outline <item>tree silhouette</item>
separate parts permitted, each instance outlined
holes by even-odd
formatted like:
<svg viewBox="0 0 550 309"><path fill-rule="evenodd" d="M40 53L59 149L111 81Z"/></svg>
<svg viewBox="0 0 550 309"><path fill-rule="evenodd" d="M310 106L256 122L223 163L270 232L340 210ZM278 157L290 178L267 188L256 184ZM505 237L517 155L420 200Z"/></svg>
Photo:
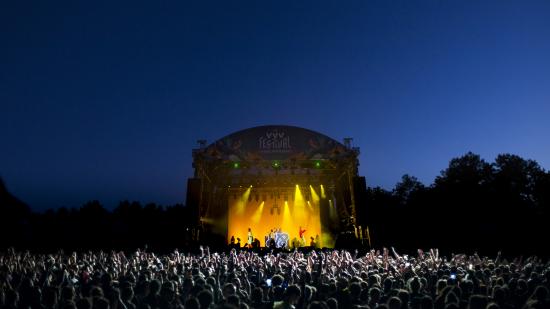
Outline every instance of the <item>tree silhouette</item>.
<svg viewBox="0 0 550 309"><path fill-rule="evenodd" d="M539 237L547 234L550 230L545 222L549 219L550 183L550 174L542 169L536 161L524 159L516 155L504 154L497 156L494 163L488 163L476 154L469 152L464 155L450 160L449 164L434 181L428 188L412 176L406 174L391 192L378 188L368 188L367 193L365 218L359 218L361 222L368 222L376 242L388 245L399 245L409 248L429 246L459 250L484 250L495 251L503 247L518 253L523 250L541 253Z"/></svg>
<svg viewBox="0 0 550 309"><path fill-rule="evenodd" d="M426 188L416 177L406 174L402 176L401 181L397 183L393 191L393 195L397 197L400 203L400 204L404 205L408 204L415 194L418 194Z"/></svg>
<svg viewBox="0 0 550 309"><path fill-rule="evenodd" d="M511 254L546 253L542 243L543 235L550 234L550 173L539 166L538 162L510 154L499 154L492 163L486 162L479 155L470 152L453 159L430 186L425 186L416 177L405 174L391 191L378 187L367 187L364 193L362 209L357 220L363 227L368 226L375 246L395 246L407 251L422 247L434 247L455 251L486 251L491 254L503 248ZM195 218L187 207L180 204L165 206L149 203L144 206L137 201L122 201L112 210L108 210L98 201L89 201L80 207L68 208L64 207L39 213L30 212L29 207L10 194L0 179L0 231L4 237L0 237L0 247L15 246L45 250L63 248L67 250L102 249L134 249L148 244L151 248L170 249L175 247L188 248L198 246L197 235L202 235L201 242L213 245L223 245L224 239L202 230L198 233Z"/></svg>

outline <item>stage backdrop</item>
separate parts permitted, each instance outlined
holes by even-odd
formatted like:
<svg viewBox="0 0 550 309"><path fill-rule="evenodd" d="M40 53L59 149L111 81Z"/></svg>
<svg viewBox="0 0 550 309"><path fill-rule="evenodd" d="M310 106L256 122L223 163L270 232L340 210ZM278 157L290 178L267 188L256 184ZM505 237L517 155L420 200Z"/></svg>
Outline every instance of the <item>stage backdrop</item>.
<svg viewBox="0 0 550 309"><path fill-rule="evenodd" d="M256 195L253 188L249 188L240 193L230 194L228 202L229 207L228 214L228 243L232 236L241 239L241 245L246 244L248 228L251 228L254 237L260 240L261 246L265 246L265 235L268 235L271 229L281 228L283 232L288 233L291 244L294 237L299 238L299 228L305 229L306 246L310 244L310 237L316 237L317 234L321 239L321 246L324 246L321 231L320 207L319 198L313 189L310 189L312 193L309 203L303 196L301 191L307 189L295 187L294 194L289 194L287 201L282 194L277 199L277 194L263 193L259 193L260 198L256 201Z"/></svg>

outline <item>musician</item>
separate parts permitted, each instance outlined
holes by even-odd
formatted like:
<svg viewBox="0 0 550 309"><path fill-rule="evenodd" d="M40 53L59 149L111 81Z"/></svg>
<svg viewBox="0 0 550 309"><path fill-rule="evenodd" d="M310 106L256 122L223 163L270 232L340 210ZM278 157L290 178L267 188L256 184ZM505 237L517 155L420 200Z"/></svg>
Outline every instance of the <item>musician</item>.
<svg viewBox="0 0 550 309"><path fill-rule="evenodd" d="M250 226L248 229L247 238L247 243L249 248L253 247L252 246L252 244L254 240L253 235L251 231L251 230Z"/></svg>
<svg viewBox="0 0 550 309"><path fill-rule="evenodd" d="M306 244L305 233L306 229L302 230L301 225L299 228L299 237L301 241L302 246L305 246Z"/></svg>

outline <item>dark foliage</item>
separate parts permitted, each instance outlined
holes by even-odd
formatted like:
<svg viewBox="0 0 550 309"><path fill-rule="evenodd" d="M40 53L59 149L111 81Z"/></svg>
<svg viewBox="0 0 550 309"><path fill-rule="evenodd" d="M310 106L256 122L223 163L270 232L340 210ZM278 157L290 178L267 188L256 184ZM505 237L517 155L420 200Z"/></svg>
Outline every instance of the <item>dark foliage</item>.
<svg viewBox="0 0 550 309"><path fill-rule="evenodd" d="M148 246L158 249L191 246L197 237L197 230L191 223L187 208L180 204L164 207L153 204L148 204L144 206L137 202L122 201L113 211L108 211L97 201L91 201L78 208L67 209L63 207L56 210L50 209L42 213L32 213L22 202L14 203L15 199L11 199L7 204L2 198L0 225L4 236L0 240L1 247L10 247L29 248L48 251L55 248L63 248L67 250L106 249L112 248L127 249ZM7 190L3 194L7 196Z"/></svg>
<svg viewBox="0 0 550 309"><path fill-rule="evenodd" d="M406 174L392 192L378 188L366 188L366 205L358 205L367 209L365 216L357 221L369 226L374 246L393 245L403 248L436 247L460 251L482 251L495 252L502 248L511 253L532 253L545 254L546 248L542 240L546 235L550 235L549 221L550 199L550 174L539 166L537 162L508 154L499 155L492 164L487 162L477 155L470 152L460 157L452 159L446 169L442 171L431 186L426 187L415 178Z"/></svg>
<svg viewBox="0 0 550 309"><path fill-rule="evenodd" d="M394 246L408 250L424 247L437 247L443 250L467 252L479 251L491 254L501 249L510 254L547 253L543 240L545 235L550 235L550 174L539 166L537 162L508 154L499 155L492 164L487 162L474 153L468 153L458 158L454 158L430 186L426 186L410 175L405 175L391 192L378 187L368 187L362 200L367 202L357 206L365 209L357 220L360 225L369 227L373 247ZM97 201L91 201L79 208L50 210L43 213L34 213L24 204L8 193L4 185L0 183L0 231L4 237L0 238L0 247L14 246L24 248L48 249L61 247L66 249L111 248L123 249L141 247L146 244L153 248L165 249L195 245L199 235L201 243L215 246L224 240L194 229L192 212L183 205L164 207L154 204L141 205L137 202L122 201L113 211L108 211Z"/></svg>

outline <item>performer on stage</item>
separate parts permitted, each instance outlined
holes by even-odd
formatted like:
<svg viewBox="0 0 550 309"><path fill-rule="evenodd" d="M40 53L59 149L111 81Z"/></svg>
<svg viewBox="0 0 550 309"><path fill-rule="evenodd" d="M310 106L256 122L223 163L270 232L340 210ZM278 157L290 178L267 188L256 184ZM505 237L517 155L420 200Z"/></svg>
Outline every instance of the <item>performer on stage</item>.
<svg viewBox="0 0 550 309"><path fill-rule="evenodd" d="M283 232L281 228L277 228L275 234L275 247L278 248L288 248L289 244L289 236L287 233Z"/></svg>
<svg viewBox="0 0 550 309"><path fill-rule="evenodd" d="M251 230L250 226L248 229L247 242L248 247L251 248L252 246L252 244L254 240L253 235L251 231Z"/></svg>
<svg viewBox="0 0 550 309"><path fill-rule="evenodd" d="M302 230L301 225L299 228L299 237L301 241L301 245L303 246L307 245L306 244L305 234L304 236L306 229Z"/></svg>

